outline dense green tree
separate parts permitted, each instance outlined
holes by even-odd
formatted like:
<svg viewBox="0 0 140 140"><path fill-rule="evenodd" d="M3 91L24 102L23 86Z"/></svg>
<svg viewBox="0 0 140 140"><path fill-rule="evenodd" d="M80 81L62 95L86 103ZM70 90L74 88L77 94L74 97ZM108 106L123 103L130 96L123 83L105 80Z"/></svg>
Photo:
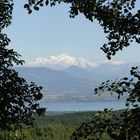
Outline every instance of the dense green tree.
<svg viewBox="0 0 140 140"><path fill-rule="evenodd" d="M70 5L70 17L73 18L80 13L84 14L86 18L93 22L95 18L103 28L107 36L108 42L104 44L101 48L106 54L108 59L111 59L111 56L116 54L116 52L122 49L131 45L131 42L135 42L140 43L140 10L135 11L135 6L136 0L49 0L28 0L28 3L23 6L28 10L29 15L33 10L39 10L39 8L45 4L48 5L54 6L58 3L65 3ZM2 122L15 123L24 123L27 118L31 118L33 112L39 109L39 105L35 103L43 96L40 92L41 88L34 85L35 84L28 85L24 79L18 76L18 75L15 71L11 69L12 63L21 64L24 62L21 60L19 60L19 54L18 54L12 50L6 49L6 47L10 41L5 34L2 33L2 29L10 24L12 16L13 2L12 0L1 0L0 3L0 45L1 49L0 54L0 75L2 80L0 82L0 97L1 95L0 101L1 105L6 105L1 108L2 114L0 118L1 126L4 126ZM118 94L119 99L125 92L128 96L126 103L127 108L118 119L119 119L118 123L112 123L112 119L111 112L107 110L97 116L97 121L92 121L88 123L82 125L73 135L72 139L77 139L82 136L85 139L93 139L92 135L97 135L99 140L103 135L103 133L108 133L108 136L112 139L140 139L140 122L139 124L140 110L139 106L140 98L140 72L139 67L132 67L131 71L132 79L125 77L117 81L107 81L103 83L100 87L95 89L95 93L102 92L106 90ZM24 114L26 116L18 115L19 112ZM129 104L132 104L133 108L129 108ZM13 97L13 93L18 96ZM15 117L18 117L17 121L15 121ZM22 113L21 110L21 108L24 108ZM19 101L23 103L21 106ZM98 116L102 116L101 118ZM21 94L21 96L18 95Z"/></svg>
<svg viewBox="0 0 140 140"><path fill-rule="evenodd" d="M15 65L21 65L25 62L24 61L19 59L20 55L12 49L8 49L7 46L9 45L10 41L6 34L2 33L3 29L11 24L13 5L13 1L11 0L0 0L0 128L4 129L9 128L11 124L32 124L33 120L33 114L38 113L36 114L40 114L44 112L45 110L44 108L40 108L39 104L39 100L42 98L41 87L36 86L34 83L28 84L25 79L19 76L17 72L11 67Z"/></svg>

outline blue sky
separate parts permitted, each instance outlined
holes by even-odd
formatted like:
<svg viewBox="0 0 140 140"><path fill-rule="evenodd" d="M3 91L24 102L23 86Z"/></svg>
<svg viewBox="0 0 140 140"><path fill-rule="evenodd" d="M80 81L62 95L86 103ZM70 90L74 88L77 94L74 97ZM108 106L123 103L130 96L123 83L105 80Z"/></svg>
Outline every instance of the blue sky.
<svg viewBox="0 0 140 140"><path fill-rule="evenodd" d="M22 59L29 61L35 60L38 57L46 57L60 54L65 53L77 57L82 57L91 61L101 61L106 60L106 56L100 49L101 45L106 42L105 34L103 32L102 27L99 26L96 21L92 23L86 19L82 14L73 19L69 19L69 6L64 4L58 5L54 7L45 7L41 8L39 12L34 11L31 15L28 15L26 10L22 7L26 1L20 0L15 2L12 25L7 28L6 31L11 39L12 41L10 47L14 49L22 55ZM139 45L133 44L132 46L125 49L121 52L117 53L117 55L111 58L113 60L122 60L128 62L135 62L139 61L139 57L140 49ZM140 5L140 1L138 4Z"/></svg>

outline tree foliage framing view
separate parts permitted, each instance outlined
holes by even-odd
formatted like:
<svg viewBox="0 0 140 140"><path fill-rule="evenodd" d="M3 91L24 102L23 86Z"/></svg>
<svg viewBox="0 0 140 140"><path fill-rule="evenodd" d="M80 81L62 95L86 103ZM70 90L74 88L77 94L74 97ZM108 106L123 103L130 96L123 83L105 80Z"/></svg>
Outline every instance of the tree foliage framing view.
<svg viewBox="0 0 140 140"><path fill-rule="evenodd" d="M134 12L135 8L136 0L28 0L28 3L23 6L28 10L29 15L34 10L39 10L42 6L50 4L50 6L54 6L57 4L65 3L70 5L70 18L74 18L76 16L80 13L84 14L85 17L92 22L96 19L103 28L107 36L108 42L103 45L101 49L106 55L108 59L111 59L111 56L115 55L117 51L122 50L127 47L131 45L132 42L140 43L140 9ZM100 112L95 116L97 121L92 121L88 123L83 124L73 133L72 138L74 140L80 139L84 139L93 140L93 135L99 136L96 139L102 139L103 134L106 133L110 136L112 140L140 140L140 120L139 122L140 114L140 66L136 66L131 68L130 73L132 77L131 79L125 77L119 80L113 81L108 80L108 81L102 83L100 87L95 89L95 94L102 93L106 91L110 91L110 93L118 93L118 99L124 94L128 94L128 97L126 101L126 108L123 112L118 118L118 123L113 123L112 120L111 110L105 109L104 112Z"/></svg>
<svg viewBox="0 0 140 140"><path fill-rule="evenodd" d="M9 129L11 125L30 124L34 123L33 122L33 114L37 113L38 115L42 114L45 110L46 109L40 107L38 102L42 97L43 96L41 92L42 87L37 87L34 83L28 84L25 79L19 76L17 72L11 67L15 65L21 65L25 62L24 61L19 59L20 55L12 49L8 49L7 46L9 45L10 41L6 34L2 32L4 28L5 28L11 24L12 16L13 5L13 1L11 0L0 0L0 128L3 129Z"/></svg>
<svg viewBox="0 0 140 140"><path fill-rule="evenodd" d="M5 28L11 24L13 5L13 0L0 0L0 128L7 128L11 124L21 124L23 123L28 124L32 124L32 115L35 113L41 114L44 109L39 107L38 101L42 98L41 87L36 86L34 83L28 84L27 83L24 78L18 76L18 73L12 69L13 64L21 65L25 62L19 59L20 55L12 49L6 49L10 42L10 39L1 31ZM136 0L29 0L24 6L28 11L29 14L31 14L33 9L38 11L41 6L47 5L54 6L57 4L65 3L70 5L70 17L73 18L80 13L84 14L86 18L92 22L96 19L102 27L107 36L108 42L104 44L101 48L105 53L108 59L109 59L119 51L131 45L131 41L132 42L140 43L140 10L134 12ZM117 81L107 81L102 83L100 87L95 89L95 93L99 93L107 90L111 93L117 93L119 98L124 94L128 94L128 97L126 101L126 107L127 107L119 117L117 122L115 123L112 122L112 111L107 109L104 110L104 112L100 112L95 116L97 121L92 121L81 125L72 135L72 140L83 139L93 139L93 134L99 137L96 139L101 139L105 131L113 140L140 140L140 125L139 121L140 115L140 70L139 66L131 67L130 73L132 77L131 79L125 77ZM130 104L132 104L132 108L128 108Z"/></svg>

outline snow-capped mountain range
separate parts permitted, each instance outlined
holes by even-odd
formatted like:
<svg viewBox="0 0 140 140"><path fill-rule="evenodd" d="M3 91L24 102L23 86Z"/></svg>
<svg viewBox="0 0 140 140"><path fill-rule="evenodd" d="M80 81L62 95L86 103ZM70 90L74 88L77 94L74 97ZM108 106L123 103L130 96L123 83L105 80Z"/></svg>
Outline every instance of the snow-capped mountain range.
<svg viewBox="0 0 140 140"><path fill-rule="evenodd" d="M82 68L95 68L101 65L102 64L120 65L125 64L125 62L123 61L110 61L106 60L101 62L93 62L85 59L81 57L79 58L74 57L69 55L65 53L62 53L62 54L54 56L50 56L45 58L41 57L36 58L36 60L34 61L28 61L26 64L26 66L35 67L46 67L54 69L63 69L67 68L71 66L76 66Z"/></svg>
<svg viewBox="0 0 140 140"><path fill-rule="evenodd" d="M126 63L123 61L112 61L92 62L87 60L83 58L78 58L70 56L66 54L61 54L61 55L46 57L48 58L38 58L34 61L27 62L23 67L15 67L16 71L18 71L20 75L30 82L31 81L35 82L38 85L43 86L44 100L45 101L65 101L82 100L87 101L97 99L98 97L93 96L94 94L94 88L99 86L102 82L107 80L110 79L114 80L117 78L122 78L126 76L130 76L129 72L131 67L140 64L138 63L132 64ZM109 96L105 95L105 98ZM103 96L99 97L103 99Z"/></svg>

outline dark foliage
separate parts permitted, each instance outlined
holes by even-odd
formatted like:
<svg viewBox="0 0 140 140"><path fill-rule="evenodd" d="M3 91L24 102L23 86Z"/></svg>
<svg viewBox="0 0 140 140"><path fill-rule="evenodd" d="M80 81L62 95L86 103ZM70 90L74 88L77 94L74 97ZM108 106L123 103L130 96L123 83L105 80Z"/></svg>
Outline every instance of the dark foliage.
<svg viewBox="0 0 140 140"><path fill-rule="evenodd" d="M13 0L0 0L0 33L3 28L8 26L11 22L12 15L13 5Z"/></svg>
<svg viewBox="0 0 140 140"><path fill-rule="evenodd" d="M119 121L117 121L117 118L118 117L120 116L115 116L116 121L112 121L112 117L115 115L111 110L105 109L104 112L99 112L94 115L92 121L86 122L88 123L84 123L74 132L73 133L71 138L72 140L85 139L89 140L96 139L94 140L106 139L102 137L106 134L106 137L110 139L109 135L114 135L116 134L117 130L117 124L121 122ZM112 136L110 137L114 138Z"/></svg>
<svg viewBox="0 0 140 140"><path fill-rule="evenodd" d="M86 18L93 22L95 18L103 28L105 33L107 34L108 43L104 44L101 48L106 54L108 59L111 59L111 56L116 54L117 51L121 50L126 47L130 46L131 42L140 43L140 10L134 12L133 10L135 7L136 0L28 0L28 3L23 6L28 10L28 14L31 14L33 9L38 11L40 7L50 4L50 6L54 6L58 3L65 3L70 5L70 17L73 18L80 13L84 14ZM117 81L107 81L103 83L100 87L95 89L95 93L106 91L110 91L112 93L117 93L119 98L124 94L128 94L128 97L126 101L126 108L115 123L112 120L113 116L111 111L105 108L104 112L99 112L99 114L95 115L96 121L92 121L82 124L73 134L71 138L75 140L80 138L87 139L101 139L106 133L109 139L116 140L124 139L131 140L140 140L140 125L139 121L140 115L140 109L139 105L140 99L140 74L139 67L132 67L131 72L132 79L125 77ZM1 110L5 112L4 114L7 118L7 111L14 113L15 108L15 104L18 104L18 108L20 105L20 101L25 102L21 105L22 109L24 104L27 111L29 108L29 112L25 111L28 115L27 114L28 121L33 112L38 110L39 105L35 102L41 98L40 87L35 86L34 84L28 85L24 79L19 77L17 73L10 68L14 63L19 64L24 63L18 59L19 55L12 50L8 50L5 46L9 45L9 40L6 35L1 33L2 29L10 24L11 20L12 4L12 0L0 0L0 11L1 9L0 21L1 31L0 29L1 37L1 49L0 53L1 71L0 75L2 79L3 78L0 91L6 91L1 93L1 102L3 101L3 97L6 97L5 106ZM21 98L24 100L17 99L19 95L19 91L26 93L28 93L28 97L32 96L33 100L30 98ZM17 116L17 123L24 123L18 115L17 111L14 115ZM13 96L11 96L11 93L18 96L15 96L13 103ZM36 107L32 110L32 105L35 105ZM7 86L10 92L6 92ZM10 124L12 119L9 119L8 123ZM13 84L14 79L18 80ZM132 105L132 108L129 108L129 105ZM13 122L16 122L14 117ZM9 106L11 107L9 111Z"/></svg>
<svg viewBox="0 0 140 140"><path fill-rule="evenodd" d="M100 87L95 89L95 93L103 92L105 91L109 91L113 93L117 93L119 98L124 94L128 94L128 96L126 102L126 106L127 108L123 113L121 117L123 117L124 118L120 126L121 126L120 131L119 139L123 139L121 138L127 139L126 137L128 137L128 139L136 139L140 139L140 124L139 120L140 116L140 67L136 66L131 68L130 73L132 77L131 79L125 77L119 80L114 82L110 81L109 80L103 83L102 84Z"/></svg>
<svg viewBox="0 0 140 140"><path fill-rule="evenodd" d="M98 20L100 25L103 27L104 31L107 35L108 43L104 44L101 48L106 54L109 60L110 58L111 60L111 56L116 54L117 51L121 50L126 47L130 46L131 42L135 42L140 43L140 11L139 9L136 13L132 12L135 7L136 0L28 0L28 4L25 4L23 7L27 9L29 14L31 14L33 9L38 11L40 7L50 4L50 6L55 6L56 4L65 3L70 5L70 9L69 14L70 12L70 17L73 18L79 14L80 13L84 14L84 16L92 22L93 22L94 19Z"/></svg>
<svg viewBox="0 0 140 140"><path fill-rule="evenodd" d="M128 97L126 102L126 106L132 105L132 107L136 108L140 108L139 104L140 100L140 67L136 66L137 67L132 67L130 71L130 73L132 77L131 79L126 77L123 78L115 81L111 81L109 80L105 82L102 83L101 86L95 89L95 94L100 93L98 92L102 93L106 93L104 92L109 91L111 94L116 93L118 94L118 100L122 95L127 94L128 94Z"/></svg>
<svg viewBox="0 0 140 140"><path fill-rule="evenodd" d="M6 129L6 128L10 127L11 124L32 124L33 120L32 116L34 113L41 114L46 110L44 108L40 108L39 105L38 101L42 98L41 87L36 86L34 83L28 84L24 78L20 77L16 71L12 69L13 64L21 65L25 62L23 60L19 60L20 55L12 49L7 49L8 44L9 46L10 40L6 34L2 33L2 30L6 27L11 24L13 5L12 0L1 0L0 3L0 128Z"/></svg>
<svg viewBox="0 0 140 140"><path fill-rule="evenodd" d="M99 112L99 114L95 115L96 119L87 123L83 124L73 133L72 138L73 139L75 140L81 138L81 137L85 139L91 139L96 136L96 138L101 139L104 133L105 133L113 140L139 140L140 138L140 120L139 122L140 114L140 71L138 66L136 67L132 67L130 72L132 76L131 80L130 78L125 77L119 80L113 81L108 80L108 81L102 83L101 86L95 89L95 94L110 92L111 94L116 93L118 94L118 99L125 94L129 94L128 95L126 102L126 109L116 118L116 122L114 123L113 124L113 119L114 117L111 110L105 109L104 112Z"/></svg>

